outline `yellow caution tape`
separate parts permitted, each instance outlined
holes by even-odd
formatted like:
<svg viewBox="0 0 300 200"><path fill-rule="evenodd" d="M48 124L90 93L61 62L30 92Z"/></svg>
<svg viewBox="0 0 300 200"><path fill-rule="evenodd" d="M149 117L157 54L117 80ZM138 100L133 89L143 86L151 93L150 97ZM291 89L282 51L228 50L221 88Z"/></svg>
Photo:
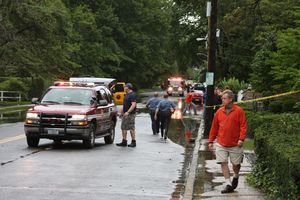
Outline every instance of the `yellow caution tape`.
<svg viewBox="0 0 300 200"><path fill-rule="evenodd" d="M278 94L264 97L262 97L254 99L246 100L238 102L234 102L234 104L238 104L249 103L253 102L266 100L275 98L279 97L286 96L293 94L300 93L300 90L296 91L292 91ZM219 107L223 105L221 104L219 105L206 106L204 107L209 108L213 107L215 109L217 107Z"/></svg>

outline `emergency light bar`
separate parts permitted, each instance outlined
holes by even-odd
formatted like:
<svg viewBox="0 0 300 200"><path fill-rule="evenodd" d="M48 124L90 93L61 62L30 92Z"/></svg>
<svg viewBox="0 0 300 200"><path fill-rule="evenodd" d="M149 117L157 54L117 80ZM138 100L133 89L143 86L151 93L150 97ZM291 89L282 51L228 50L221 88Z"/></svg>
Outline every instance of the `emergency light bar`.
<svg viewBox="0 0 300 200"><path fill-rule="evenodd" d="M182 81L183 79L179 77L171 77L167 79L169 80L178 81Z"/></svg>
<svg viewBox="0 0 300 200"><path fill-rule="evenodd" d="M68 82L60 81L56 81L55 83L54 81L54 86L70 86L85 87L94 87L95 85L94 83L86 82Z"/></svg>

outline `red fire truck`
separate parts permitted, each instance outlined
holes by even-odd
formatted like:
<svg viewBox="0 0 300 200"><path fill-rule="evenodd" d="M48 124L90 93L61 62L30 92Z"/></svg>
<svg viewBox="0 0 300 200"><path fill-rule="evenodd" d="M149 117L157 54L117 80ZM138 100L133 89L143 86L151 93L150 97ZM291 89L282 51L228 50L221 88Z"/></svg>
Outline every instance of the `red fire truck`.
<svg viewBox="0 0 300 200"><path fill-rule="evenodd" d="M185 84L185 80L181 77L169 77L166 84L166 89L167 93L171 96L176 96L174 95L180 96L184 96Z"/></svg>

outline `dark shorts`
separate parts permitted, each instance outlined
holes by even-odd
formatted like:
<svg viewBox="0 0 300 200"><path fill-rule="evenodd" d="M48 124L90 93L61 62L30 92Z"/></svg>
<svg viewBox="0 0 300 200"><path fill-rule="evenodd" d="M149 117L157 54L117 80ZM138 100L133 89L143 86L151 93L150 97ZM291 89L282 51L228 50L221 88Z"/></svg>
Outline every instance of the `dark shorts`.
<svg viewBox="0 0 300 200"><path fill-rule="evenodd" d="M135 116L137 115L133 114L129 114L128 116L122 118L121 129L122 130L135 130Z"/></svg>

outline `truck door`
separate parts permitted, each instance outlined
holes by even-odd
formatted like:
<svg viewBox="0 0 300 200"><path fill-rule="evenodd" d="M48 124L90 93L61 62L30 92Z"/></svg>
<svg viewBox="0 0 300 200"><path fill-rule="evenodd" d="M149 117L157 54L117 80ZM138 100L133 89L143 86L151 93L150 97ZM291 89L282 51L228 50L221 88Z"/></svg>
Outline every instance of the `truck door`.
<svg viewBox="0 0 300 200"><path fill-rule="evenodd" d="M109 99L108 95L107 95L105 90L101 88L100 91L99 89L102 99L107 101L108 103L108 105L104 106L99 106L99 107L102 111L102 124L103 130L101 131L106 132L109 128L110 130L110 120L111 106L110 104L112 100L110 99Z"/></svg>

